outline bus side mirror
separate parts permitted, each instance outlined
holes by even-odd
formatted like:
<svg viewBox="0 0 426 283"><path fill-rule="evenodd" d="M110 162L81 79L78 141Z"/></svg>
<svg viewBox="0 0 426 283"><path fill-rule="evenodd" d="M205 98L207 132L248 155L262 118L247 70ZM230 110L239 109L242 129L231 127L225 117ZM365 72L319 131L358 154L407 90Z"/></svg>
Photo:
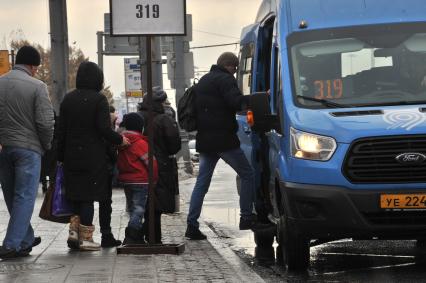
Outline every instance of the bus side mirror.
<svg viewBox="0 0 426 283"><path fill-rule="evenodd" d="M253 131L261 133L267 132L273 129L280 125L278 115L271 115L270 104L269 99L271 98L267 92L258 92L250 95L249 98L249 105L247 113L247 122L251 127Z"/></svg>

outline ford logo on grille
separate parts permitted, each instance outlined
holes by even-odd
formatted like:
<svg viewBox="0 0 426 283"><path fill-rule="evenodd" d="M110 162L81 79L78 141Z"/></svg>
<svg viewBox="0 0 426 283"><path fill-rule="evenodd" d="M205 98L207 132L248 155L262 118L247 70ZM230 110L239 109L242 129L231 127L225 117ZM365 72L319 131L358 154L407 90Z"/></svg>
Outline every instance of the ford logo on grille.
<svg viewBox="0 0 426 283"><path fill-rule="evenodd" d="M400 163L406 165L417 165L423 163L426 159L426 155L425 155L421 153L403 153L399 155L394 158Z"/></svg>

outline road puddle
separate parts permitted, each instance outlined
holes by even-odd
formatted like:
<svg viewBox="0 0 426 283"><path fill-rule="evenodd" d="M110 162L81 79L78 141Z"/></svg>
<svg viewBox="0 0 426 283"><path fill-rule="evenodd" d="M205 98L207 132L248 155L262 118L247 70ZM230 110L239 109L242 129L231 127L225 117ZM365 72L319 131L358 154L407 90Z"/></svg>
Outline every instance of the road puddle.
<svg viewBox="0 0 426 283"><path fill-rule="evenodd" d="M254 251L255 245L253 232L251 230L247 230L243 231L239 230L239 208L229 208L225 207L221 208L216 205L212 206L208 203L205 202L202 213L201 217L207 224L215 233L217 235L225 240L231 248L240 251L244 251L244 253L254 256Z"/></svg>

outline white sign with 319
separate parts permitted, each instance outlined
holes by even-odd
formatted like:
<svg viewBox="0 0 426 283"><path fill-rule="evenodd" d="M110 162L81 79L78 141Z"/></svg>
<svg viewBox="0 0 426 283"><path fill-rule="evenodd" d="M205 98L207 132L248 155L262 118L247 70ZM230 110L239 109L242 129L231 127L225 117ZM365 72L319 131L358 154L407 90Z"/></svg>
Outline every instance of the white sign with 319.
<svg viewBox="0 0 426 283"><path fill-rule="evenodd" d="M186 13L185 0L110 0L111 30L111 35L116 36L143 35L185 35L185 15Z"/></svg>

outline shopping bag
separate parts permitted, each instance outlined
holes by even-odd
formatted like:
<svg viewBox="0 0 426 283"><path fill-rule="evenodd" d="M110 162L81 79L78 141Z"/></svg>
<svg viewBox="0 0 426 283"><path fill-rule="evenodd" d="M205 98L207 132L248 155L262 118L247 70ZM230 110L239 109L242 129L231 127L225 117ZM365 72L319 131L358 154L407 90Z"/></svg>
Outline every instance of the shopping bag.
<svg viewBox="0 0 426 283"><path fill-rule="evenodd" d="M64 183L64 179L63 168L62 166L57 166L57 168L55 180L55 187L53 196L52 211L52 215L57 216L69 216L73 215L71 207L67 199L66 199Z"/></svg>
<svg viewBox="0 0 426 283"><path fill-rule="evenodd" d="M49 185L44 197L44 199L39 213L39 217L45 220L53 222L62 223L69 223L70 217L68 216L56 216L52 215L52 206L55 183L51 182Z"/></svg>

